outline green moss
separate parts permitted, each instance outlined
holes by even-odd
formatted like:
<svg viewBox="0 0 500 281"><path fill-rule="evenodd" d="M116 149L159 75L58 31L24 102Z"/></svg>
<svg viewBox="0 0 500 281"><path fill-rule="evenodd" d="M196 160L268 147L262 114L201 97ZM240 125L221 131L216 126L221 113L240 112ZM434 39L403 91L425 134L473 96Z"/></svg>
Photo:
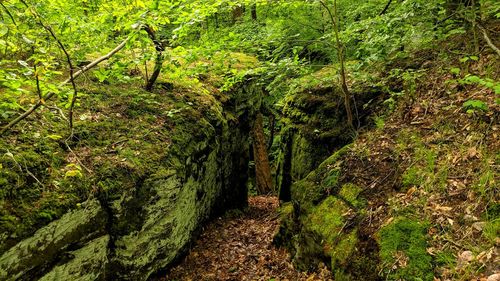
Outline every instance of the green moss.
<svg viewBox="0 0 500 281"><path fill-rule="evenodd" d="M427 239L426 234L427 228L427 224L411 219L401 217L396 219L388 225L384 227L378 232L380 251L380 256L382 263L382 270L385 275L387 280L433 280L433 272L432 257L426 252L427 244Z"/></svg>
<svg viewBox="0 0 500 281"><path fill-rule="evenodd" d="M423 188L427 191L446 188L449 165L448 163L438 163L438 148L426 146L422 141L419 135L414 133L402 132L399 137L399 149L404 149L411 153L414 163L406 169L402 175L402 184L403 188L408 188L414 186ZM408 140L402 140L403 136L408 136L415 143L409 142L408 144Z"/></svg>
<svg viewBox="0 0 500 281"><path fill-rule="evenodd" d="M322 202L317 206L313 208L308 216L307 222L309 222L310 228L325 237L327 241L331 243L336 237L341 230L344 223L342 215L350 209L342 201L332 196L330 196Z"/></svg>
<svg viewBox="0 0 500 281"><path fill-rule="evenodd" d="M436 253L435 260L436 264L442 266L447 266L451 268L455 267L456 261L457 260L455 256L452 252L448 251L442 251L444 252L440 252Z"/></svg>
<svg viewBox="0 0 500 281"><path fill-rule="evenodd" d="M109 242L109 236L107 235L96 239L90 242L83 247L70 253L69 253L73 258L66 264L56 266L47 274L42 277L39 281L66 280L100 280L105 279L103 276L106 267L108 263L107 250L107 246Z"/></svg>
<svg viewBox="0 0 500 281"><path fill-rule="evenodd" d="M330 255L332 259L332 268L344 268L346 267L350 257L354 250L358 241L357 230L354 230L349 233L341 237L340 241L332 250Z"/></svg>
<svg viewBox="0 0 500 281"><path fill-rule="evenodd" d="M351 183L349 183L343 185L339 193L339 197L340 196L348 202L355 206L359 205L358 197L360 193L362 190L362 188L358 186Z"/></svg>
<svg viewBox="0 0 500 281"><path fill-rule="evenodd" d="M306 178L292 185L292 197L298 199L302 205L301 207L308 208L321 200L327 194L332 193L339 188L338 181L340 174L340 164L339 160L351 149L349 145L340 149L320 164L318 168L308 174Z"/></svg>
<svg viewBox="0 0 500 281"><path fill-rule="evenodd" d="M423 184L425 180L425 176L422 172L421 168L416 166L411 166L403 173L402 177L402 181L403 187L419 186Z"/></svg>
<svg viewBox="0 0 500 281"><path fill-rule="evenodd" d="M279 246L283 246L292 250L293 246L293 236L295 235L294 230L294 220L293 216L294 214L294 209L292 203L288 202L281 205L279 210L280 218L281 218L281 222L279 230L277 234L274 238L273 243Z"/></svg>
<svg viewBox="0 0 500 281"><path fill-rule="evenodd" d="M340 171L339 169L333 169L329 171L327 176L326 177L323 181L323 185L328 188L329 187L336 187L338 184L339 183Z"/></svg>
<svg viewBox="0 0 500 281"><path fill-rule="evenodd" d="M348 232L344 232L345 223L346 223L344 216L351 210L343 201L333 196L330 196L317 206L313 208L311 212L304 221L307 225L307 228L317 234L321 237L322 245L325 254L331 258L331 266L333 269L338 268L345 268L358 240L357 235L357 230L355 229Z"/></svg>
<svg viewBox="0 0 500 281"><path fill-rule="evenodd" d="M337 281L349 281L353 280L353 279L350 274L346 273L343 269L338 268L333 270L334 280Z"/></svg>

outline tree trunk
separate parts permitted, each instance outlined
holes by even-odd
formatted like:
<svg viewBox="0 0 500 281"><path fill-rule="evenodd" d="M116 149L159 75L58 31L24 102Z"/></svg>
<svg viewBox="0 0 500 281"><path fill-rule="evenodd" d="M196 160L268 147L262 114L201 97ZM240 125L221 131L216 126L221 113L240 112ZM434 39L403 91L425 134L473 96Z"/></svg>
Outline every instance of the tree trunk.
<svg viewBox="0 0 500 281"><path fill-rule="evenodd" d="M251 8L251 17L253 21L257 21L257 8L256 4L253 4Z"/></svg>
<svg viewBox="0 0 500 281"><path fill-rule="evenodd" d="M271 112L270 118L269 116L269 121L270 137L268 141L268 147L267 145L268 150L271 150L273 144L276 126L276 118Z"/></svg>
<svg viewBox="0 0 500 281"><path fill-rule="evenodd" d="M163 53L165 49L163 42L157 38L155 31L148 25L145 25L143 28L148 34L149 37L152 41L154 45L156 52L155 64L153 73L149 79L146 84L145 89L150 92L154 89L154 85L161 71L164 58Z"/></svg>
<svg viewBox="0 0 500 281"><path fill-rule="evenodd" d="M232 23L234 24L240 20L243 16L245 11L245 7L242 5L238 5L240 6L235 6L232 11Z"/></svg>
<svg viewBox="0 0 500 281"><path fill-rule="evenodd" d="M344 98L344 103L346 111L348 125L352 128L354 128L353 123L353 115L350 102L351 96L348 88L346 75L344 45L341 40L339 35L340 31L339 22L340 22L338 14L337 4L337 0L333 0L333 13L324 0L319 2L325 9L328 13L330 17L333 26L336 44L339 63L340 65L340 77L341 87Z"/></svg>
<svg viewBox="0 0 500 281"><path fill-rule="evenodd" d="M163 62L163 56L162 52L158 51L157 51L154 68L154 70L145 87L145 89L149 92L153 91L154 85L161 72L161 70Z"/></svg>
<svg viewBox="0 0 500 281"><path fill-rule="evenodd" d="M269 194L272 190L272 182L271 171L269 162L264 133L263 126L263 117L260 112L256 117L252 130L253 145L255 168L256 187L259 194Z"/></svg>

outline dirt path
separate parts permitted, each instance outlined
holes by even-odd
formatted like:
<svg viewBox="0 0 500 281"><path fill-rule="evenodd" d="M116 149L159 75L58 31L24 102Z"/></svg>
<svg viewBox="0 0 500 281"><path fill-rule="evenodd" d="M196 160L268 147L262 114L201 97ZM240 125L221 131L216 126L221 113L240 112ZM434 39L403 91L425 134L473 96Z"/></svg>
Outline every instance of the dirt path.
<svg viewBox="0 0 500 281"><path fill-rule="evenodd" d="M249 198L249 207L247 211L240 215L218 218L205 227L202 234L186 258L177 266L173 268L163 280L191 280L195 281L202 280L261 280L265 281L272 280L288 280L292 281L299 280L329 280L330 273L325 269L318 273L307 274L295 271L289 259L286 250L276 248L272 243L273 237L279 226L279 221L277 213L278 202L275 197L267 197L259 196Z"/></svg>

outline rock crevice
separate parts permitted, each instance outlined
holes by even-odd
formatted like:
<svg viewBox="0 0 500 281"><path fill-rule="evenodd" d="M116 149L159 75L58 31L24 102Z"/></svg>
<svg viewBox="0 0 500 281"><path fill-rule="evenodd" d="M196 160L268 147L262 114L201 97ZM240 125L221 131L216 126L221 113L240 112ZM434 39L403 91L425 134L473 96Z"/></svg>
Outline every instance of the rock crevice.
<svg viewBox="0 0 500 281"><path fill-rule="evenodd" d="M207 219L228 209L244 207L247 203L246 185L248 176L250 119L254 116L251 91L256 90L252 85L239 85L226 97L224 102L212 98L210 107L204 107L202 116L179 116L173 120L172 140L166 153L159 158L159 166L148 169L137 176L126 178L132 172L127 172L128 167L111 167L109 173L101 175L97 183L98 192L79 207L38 230L30 237L21 241L0 256L0 280L145 280L166 268L185 253L201 226ZM124 179L115 176L124 174Z"/></svg>

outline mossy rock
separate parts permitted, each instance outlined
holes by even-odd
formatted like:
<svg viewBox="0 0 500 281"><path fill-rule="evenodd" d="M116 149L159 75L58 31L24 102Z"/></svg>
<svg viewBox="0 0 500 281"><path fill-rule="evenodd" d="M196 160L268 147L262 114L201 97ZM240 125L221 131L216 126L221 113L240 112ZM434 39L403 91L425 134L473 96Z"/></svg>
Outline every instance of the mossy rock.
<svg viewBox="0 0 500 281"><path fill-rule="evenodd" d="M342 176L342 164L351 151L351 146L349 145L340 149L325 160L314 170L309 173L305 178L293 184L291 192L292 204L285 204L283 210L286 215L282 216L282 223L276 241L291 250L294 263L299 269L307 270L313 268L322 262L328 265L337 280L374 280L378 279L376 268L378 261L377 257L373 258L370 254L359 251L366 243L361 236L360 223L366 215L367 198L362 197L364 188L349 182L344 183Z"/></svg>
<svg viewBox="0 0 500 281"><path fill-rule="evenodd" d="M301 209L308 208L313 205L317 204L329 194L337 194L340 190L340 184L339 180L340 176L340 159L350 151L350 146L347 145L337 151L321 163L318 168L309 173L304 179L293 184L291 190L292 198L300 202L301 205Z"/></svg>
<svg viewBox="0 0 500 281"><path fill-rule="evenodd" d="M246 187L250 145L248 132L256 104L263 95L261 87L251 82L235 85L236 88L217 99L206 91L199 93L177 91L163 95L146 93L141 90L130 90L117 87L89 87L79 110L80 116L75 123L75 138L67 141L71 148L92 173L81 167L73 154L54 136L41 142L27 133L11 136L9 140L0 140L1 147L11 151L15 160L31 161L27 166L46 189L41 188L31 175L16 170L16 164L9 155L0 156L0 182L17 193L0 193L0 248L3 253L0 257L0 279L13 280L22 275L28 279L43 278L49 280L61 276L65 279L86 280L100 280L105 272L107 279L128 280L145 280L155 273L164 269L181 256L206 220L231 208L245 208L247 199ZM82 230L80 226L95 217L90 215L83 219L75 218L69 222L67 217L87 209L82 203L90 196L99 209L99 220ZM55 224L58 231L67 225L66 232L53 239L51 234ZM56 155L50 158L43 155L52 150ZM97 255L85 257L95 251ZM50 114L43 109L40 114ZM59 135L66 129L60 127ZM107 239L96 240L99 236Z"/></svg>
<svg viewBox="0 0 500 281"><path fill-rule="evenodd" d="M358 232L356 227L350 227L358 218L358 209L365 205L364 199L360 198L362 188L352 184L341 185L340 178L340 164L346 153L350 151L350 147L346 146L332 155L315 170L309 173L306 178L295 183L292 187L293 204L284 204L282 222L279 234L275 240L279 244L283 245L291 249L294 263L298 268L306 270L318 265L319 262L327 262L332 269L342 270L348 266L358 243Z"/></svg>

